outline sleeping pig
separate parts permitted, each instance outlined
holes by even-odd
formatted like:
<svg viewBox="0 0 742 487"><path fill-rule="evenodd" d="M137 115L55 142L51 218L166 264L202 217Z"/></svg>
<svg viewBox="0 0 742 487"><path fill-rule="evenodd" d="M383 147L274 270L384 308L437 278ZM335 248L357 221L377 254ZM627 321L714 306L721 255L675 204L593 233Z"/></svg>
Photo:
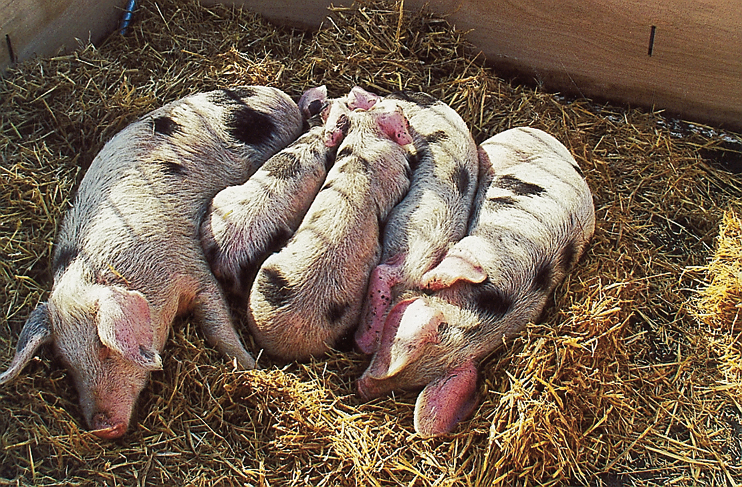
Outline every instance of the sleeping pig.
<svg viewBox="0 0 742 487"><path fill-rule="evenodd" d="M198 227L212 197L225 186L243 183L270 156L294 140L300 133L302 122L298 107L285 93L273 88L255 86L193 95L168 104L126 127L105 145L84 176L59 231L52 261L54 282L48 301L39 305L26 322L20 334L16 354L8 370L0 376L0 384L15 378L40 346L50 342L75 381L85 421L99 438L116 438L126 433L137 397L147 383L150 371L161 368L161 353L175 315L193 312L210 342L226 356L236 358L242 368L254 368L254 359L245 349L234 328L224 296L208 266L198 238Z"/></svg>
<svg viewBox="0 0 742 487"><path fill-rule="evenodd" d="M386 97L401 107L410 124L416 153L409 192L388 218L383 235L382 263L373 270L355 340L361 351L370 354L376 351L386 315L392 303L402 291L419 288L422 275L439 262L447 249L465 235L477 184L478 168L477 149L466 124L454 110L444 103L424 93L412 92L399 92ZM367 103L370 98L368 94L362 98Z"/></svg>
<svg viewBox="0 0 742 487"><path fill-rule="evenodd" d="M324 184L295 234L281 251L268 257L262 265L250 293L248 305L248 324L258 344L269 354L285 360L303 360L327 351L356 324L369 274L380 258L379 234L381 225L395 204L403 197L409 186L408 166L406 145L412 141L405 117L396 105L381 102L368 110L358 109L344 111L350 122L350 129L338 150L336 160ZM327 121L332 130L334 117L330 116Z"/></svg>
<svg viewBox="0 0 742 487"><path fill-rule="evenodd" d="M337 146L348 129L347 106L344 99L327 101L325 86L308 89L299 100L299 110L312 127L295 142L272 157L244 184L225 188L216 195L201 226L201 241L215 276L236 296L246 298L259 264L269 254L281 248L296 230L325 179L327 172L334 162Z"/></svg>
<svg viewBox="0 0 742 487"><path fill-rule="evenodd" d="M440 263L422 276L422 285L428 292L409 292L398 299L385 320L378 349L358 383L359 393L366 399L398 389L424 388L415 402L414 427L423 438L449 433L460 420L468 416L476 405L477 367L486 356L522 331L528 323L538 319L550 295L584 251L594 231L594 208L590 191L569 151L553 137L537 129L517 128L494 135L479 148L480 184L467 236L450 248Z"/></svg>

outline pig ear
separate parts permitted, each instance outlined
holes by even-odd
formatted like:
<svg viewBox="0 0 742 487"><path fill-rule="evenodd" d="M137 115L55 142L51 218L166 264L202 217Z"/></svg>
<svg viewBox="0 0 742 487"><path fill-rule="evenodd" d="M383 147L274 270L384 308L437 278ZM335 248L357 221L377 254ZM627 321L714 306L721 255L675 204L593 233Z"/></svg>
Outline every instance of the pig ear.
<svg viewBox="0 0 742 487"><path fill-rule="evenodd" d="M379 127L390 139L401 145L411 144L413 140L409 130L409 123L399 107L396 109L379 113L378 120Z"/></svg>
<svg viewBox="0 0 742 487"><path fill-rule="evenodd" d="M154 339L153 326L150 315L149 304L141 293L117 287L102 287L98 297L98 308L97 319L98 334L103 345L117 352L127 359L149 370L154 370L162 368L160 355L154 347Z"/></svg>
<svg viewBox="0 0 742 487"><path fill-rule="evenodd" d="M304 119L307 120L318 114L323 109L327 102L327 90L325 85L322 86L310 88L303 93L298 103L298 106Z"/></svg>
<svg viewBox="0 0 742 487"><path fill-rule="evenodd" d="M15 355L8 369L0 375L0 384L4 384L18 376L21 371L32 358L41 346L52 341L51 323L50 321L47 302L44 302L39 304L26 321L22 329L19 337Z"/></svg>
<svg viewBox="0 0 742 487"><path fill-rule="evenodd" d="M349 93L347 103L348 107L352 110L359 109L367 110L374 106L380 99L378 95L369 92L358 86L354 86Z"/></svg>
<svg viewBox="0 0 742 487"><path fill-rule="evenodd" d="M477 403L477 371L473 361L467 361L426 386L417 398L414 414L414 426L416 431L421 437L428 438L444 435L452 431L458 423L472 414Z"/></svg>
<svg viewBox="0 0 742 487"><path fill-rule="evenodd" d="M438 290L449 287L459 280L475 283L482 283L488 276L476 257L469 252L463 251L459 251L454 247L444 258L438 265L423 275L421 285L423 288L431 290Z"/></svg>
<svg viewBox="0 0 742 487"><path fill-rule="evenodd" d="M425 300L421 298L402 301L391 310L385 323L381 341L378 350L368 371L369 377L379 380L394 376L422 355L426 344L440 342L438 328L443 322L443 314L438 310L427 304Z"/></svg>

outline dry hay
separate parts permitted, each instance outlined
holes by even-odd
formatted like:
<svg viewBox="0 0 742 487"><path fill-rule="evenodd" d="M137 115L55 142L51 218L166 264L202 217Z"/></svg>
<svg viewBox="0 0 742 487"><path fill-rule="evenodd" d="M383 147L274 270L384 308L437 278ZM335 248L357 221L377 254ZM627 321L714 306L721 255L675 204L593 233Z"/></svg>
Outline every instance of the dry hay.
<svg viewBox="0 0 742 487"><path fill-rule="evenodd" d="M191 92L241 84L273 84L296 98L306 87L326 83L333 97L358 84L382 94L401 88L425 91L449 103L466 119L477 141L513 126L532 125L554 134L573 152L594 192L598 225L591 249L557 292L542 320L485 364L481 388L482 402L473 418L442 439L420 440L412 429L412 392L363 403L354 393L354 382L368 361L347 349L306 364L275 364L263 358L261 372L238 372L204 342L197 325L187 320L175 325L164 354L164 371L155 373L140 402L138 420L124 439L108 443L86 433L68 373L47 352L27 367L26 374L0 391L0 485L565 485L731 485L742 481L741 356L739 310L740 227L734 208L740 204L742 186L726 164L739 156L740 136L672 121L660 113L574 100L501 80L492 69L484 68L465 41L443 18L425 12L401 13L398 4L364 3L360 9L335 8L317 34L278 29L249 12L223 7L205 8L190 2L144 0L126 37L115 34L103 46L18 65L0 81L2 219L0 223L1 280L0 364L8 364L25 317L50 289L49 259L56 226L83 171L108 138L145 112ZM721 258L733 266L723 277L717 265ZM720 291L719 279L735 283ZM717 239L719 228L733 228Z"/></svg>

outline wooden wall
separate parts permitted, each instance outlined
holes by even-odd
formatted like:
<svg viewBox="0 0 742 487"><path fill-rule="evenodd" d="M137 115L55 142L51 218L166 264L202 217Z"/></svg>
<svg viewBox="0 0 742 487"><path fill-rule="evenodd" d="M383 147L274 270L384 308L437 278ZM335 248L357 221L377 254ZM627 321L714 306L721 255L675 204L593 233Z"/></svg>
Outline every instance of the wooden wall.
<svg viewBox="0 0 742 487"><path fill-rule="evenodd" d="M434 12L448 15L449 21L462 30L472 30L467 38L480 48L494 66L539 80L549 90L663 109L688 119L742 130L742 7L737 0L657 0L650 2L635 0L533 0L527 2L511 0L405 0L405 9L420 9L427 3ZM8 35L19 60L35 54L50 55L61 45L74 48L74 37L97 39L117 26L125 0L0 0L0 42ZM243 5L275 22L305 28L317 28L325 17L330 3L343 4L342 0L201 0L206 4L219 2ZM6 46L0 49L0 67L5 67L10 60Z"/></svg>
<svg viewBox="0 0 742 487"><path fill-rule="evenodd" d="M65 53L78 48L78 38L84 43L89 40L96 42L103 38L117 27L127 0L0 0L0 70L4 70L16 60L27 60L36 55L44 57L55 55L61 48Z"/></svg>

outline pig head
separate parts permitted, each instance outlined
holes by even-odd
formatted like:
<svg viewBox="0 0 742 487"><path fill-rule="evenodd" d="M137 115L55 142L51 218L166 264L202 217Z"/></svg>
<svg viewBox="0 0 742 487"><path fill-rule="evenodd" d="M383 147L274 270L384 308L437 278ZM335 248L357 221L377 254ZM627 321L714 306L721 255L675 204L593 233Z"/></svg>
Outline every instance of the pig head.
<svg viewBox="0 0 742 487"><path fill-rule="evenodd" d="M594 230L594 210L591 193L571 155L557 140L538 129L520 128L506 131L485 141L479 149L480 183L467 235L448 250L441 261L421 277L422 291L415 290L404 293L394 303L384 322L378 347L367 369L357 383L361 397L372 398L394 390L422 388L415 405L415 429L423 438L449 433L458 422L472 413L477 403L477 369L488 355L523 331L527 324L539 318L551 294L586 248Z"/></svg>

